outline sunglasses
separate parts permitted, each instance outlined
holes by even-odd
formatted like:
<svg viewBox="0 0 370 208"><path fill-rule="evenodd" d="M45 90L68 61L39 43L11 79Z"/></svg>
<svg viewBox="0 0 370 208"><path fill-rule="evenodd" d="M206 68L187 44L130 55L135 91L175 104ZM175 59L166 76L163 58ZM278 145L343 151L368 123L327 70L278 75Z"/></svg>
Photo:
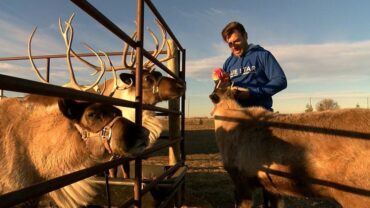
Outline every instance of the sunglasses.
<svg viewBox="0 0 370 208"><path fill-rule="evenodd" d="M227 42L227 43L229 47L230 48L241 45L242 41L241 40L237 40L235 41Z"/></svg>

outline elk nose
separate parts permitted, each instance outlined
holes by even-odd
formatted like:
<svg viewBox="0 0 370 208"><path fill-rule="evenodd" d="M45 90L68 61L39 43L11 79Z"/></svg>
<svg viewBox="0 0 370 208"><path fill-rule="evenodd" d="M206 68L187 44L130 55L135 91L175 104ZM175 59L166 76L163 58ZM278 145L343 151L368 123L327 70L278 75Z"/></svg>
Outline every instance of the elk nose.
<svg viewBox="0 0 370 208"><path fill-rule="evenodd" d="M213 94L209 95L209 97L214 104L217 104L220 100L219 96L215 93L211 93Z"/></svg>
<svg viewBox="0 0 370 208"><path fill-rule="evenodd" d="M177 88L182 89L185 91L186 89L186 82L181 80L182 81L178 81L176 84Z"/></svg>

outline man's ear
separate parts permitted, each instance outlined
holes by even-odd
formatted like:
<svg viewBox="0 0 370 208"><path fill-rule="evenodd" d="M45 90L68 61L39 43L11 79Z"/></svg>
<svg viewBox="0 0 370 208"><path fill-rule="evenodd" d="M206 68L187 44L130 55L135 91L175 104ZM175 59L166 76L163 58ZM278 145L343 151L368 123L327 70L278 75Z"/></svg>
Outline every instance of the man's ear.
<svg viewBox="0 0 370 208"><path fill-rule="evenodd" d="M123 73L122 72L119 76L123 83L124 82L126 84L131 84L132 81L134 85L135 83L135 75L133 74Z"/></svg>
<svg viewBox="0 0 370 208"><path fill-rule="evenodd" d="M81 118L86 108L89 104L88 102L76 102L75 100L69 99L59 99L58 101L58 105L60 110L64 116L68 118L68 119L75 120L79 121Z"/></svg>

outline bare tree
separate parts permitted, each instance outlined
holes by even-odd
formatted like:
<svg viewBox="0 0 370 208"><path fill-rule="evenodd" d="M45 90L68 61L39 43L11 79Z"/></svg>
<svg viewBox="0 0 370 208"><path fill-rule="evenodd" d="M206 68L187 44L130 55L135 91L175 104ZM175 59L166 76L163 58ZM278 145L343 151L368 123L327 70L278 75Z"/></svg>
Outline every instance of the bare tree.
<svg viewBox="0 0 370 208"><path fill-rule="evenodd" d="M339 109L340 107L337 102L336 103L333 99L327 98L324 99L320 101L316 104L316 110L319 111L332 110Z"/></svg>
<svg viewBox="0 0 370 208"><path fill-rule="evenodd" d="M313 112L313 108L311 104L306 104L306 107L305 112Z"/></svg>

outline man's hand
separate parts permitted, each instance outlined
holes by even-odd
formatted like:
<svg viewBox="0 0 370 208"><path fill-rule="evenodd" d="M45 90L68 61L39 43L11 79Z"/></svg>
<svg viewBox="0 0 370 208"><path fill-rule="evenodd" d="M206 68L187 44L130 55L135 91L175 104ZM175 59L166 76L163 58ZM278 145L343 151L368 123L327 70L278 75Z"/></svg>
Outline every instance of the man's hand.
<svg viewBox="0 0 370 208"><path fill-rule="evenodd" d="M235 100L237 100L239 102L244 103L242 102L248 100L249 96L249 92L248 88L244 88L236 86L232 86L231 89L233 92L234 90L234 94Z"/></svg>

